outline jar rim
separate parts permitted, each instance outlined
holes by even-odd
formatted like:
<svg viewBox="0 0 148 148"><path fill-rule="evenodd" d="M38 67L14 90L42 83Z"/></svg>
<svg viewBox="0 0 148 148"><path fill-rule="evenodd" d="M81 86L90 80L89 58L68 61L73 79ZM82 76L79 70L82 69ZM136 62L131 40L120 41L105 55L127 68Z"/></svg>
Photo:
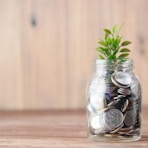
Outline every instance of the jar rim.
<svg viewBox="0 0 148 148"><path fill-rule="evenodd" d="M100 59L96 59L96 68L98 69L99 68L114 69L124 69L122 68L128 69L126 68L130 69L133 69L134 65L134 63L133 59L127 59L127 60L115 63L111 60Z"/></svg>
<svg viewBox="0 0 148 148"><path fill-rule="evenodd" d="M112 60L102 59L96 59L96 64L108 64L106 63L111 64L112 63L113 64ZM134 60L130 58L130 59L125 60L127 61L123 61L120 63L129 63L133 64ZM117 64L118 64L118 63L117 62Z"/></svg>

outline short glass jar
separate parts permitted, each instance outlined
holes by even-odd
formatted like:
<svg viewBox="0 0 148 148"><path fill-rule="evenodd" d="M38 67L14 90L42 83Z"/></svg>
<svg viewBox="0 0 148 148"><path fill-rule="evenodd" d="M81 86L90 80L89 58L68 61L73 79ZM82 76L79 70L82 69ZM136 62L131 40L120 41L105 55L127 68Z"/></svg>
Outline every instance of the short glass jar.
<svg viewBox="0 0 148 148"><path fill-rule="evenodd" d="M87 113L88 121L88 135L90 139L97 141L114 141L118 142L127 141L135 141L140 139L141 135L141 85L136 77L133 72L133 61L134 60L130 59L123 62L116 64L108 60L96 60L96 71L94 76L88 87Z"/></svg>

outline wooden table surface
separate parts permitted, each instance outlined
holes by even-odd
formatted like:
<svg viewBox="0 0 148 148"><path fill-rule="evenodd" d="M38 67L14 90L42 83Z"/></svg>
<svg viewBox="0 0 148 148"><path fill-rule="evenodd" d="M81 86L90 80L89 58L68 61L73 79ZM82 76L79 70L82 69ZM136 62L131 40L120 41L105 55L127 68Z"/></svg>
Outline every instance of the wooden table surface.
<svg viewBox="0 0 148 148"><path fill-rule="evenodd" d="M143 132L142 139L136 142L120 143L110 143L96 142L92 142L87 138L86 131L86 120L85 111L81 110L77 111L24 111L0 111L0 147L3 148L35 148L33 147L42 148L97 148L133 148L131 147L137 148L144 147L148 148L148 109L144 107L143 112Z"/></svg>

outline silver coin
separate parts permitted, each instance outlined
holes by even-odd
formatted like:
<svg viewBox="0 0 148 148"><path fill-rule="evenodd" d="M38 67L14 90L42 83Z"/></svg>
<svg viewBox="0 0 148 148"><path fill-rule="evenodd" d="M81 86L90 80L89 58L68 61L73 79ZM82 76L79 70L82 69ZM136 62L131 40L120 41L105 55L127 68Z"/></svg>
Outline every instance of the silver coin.
<svg viewBox="0 0 148 148"><path fill-rule="evenodd" d="M136 121L136 114L135 110L128 110L130 111L126 111L126 114L124 122L126 126L130 126L129 127L134 125Z"/></svg>
<svg viewBox="0 0 148 148"><path fill-rule="evenodd" d="M123 124L114 130L110 132L110 133L114 134L118 132L118 131L125 125Z"/></svg>
<svg viewBox="0 0 148 148"><path fill-rule="evenodd" d="M118 87L124 88L128 88L130 85L132 81L132 78L130 74L126 72L124 72L118 71L120 72L116 72L112 74L111 79L114 84Z"/></svg>
<svg viewBox="0 0 148 148"><path fill-rule="evenodd" d="M108 109L109 111L109 108L105 108L103 109L92 117L90 120L90 124L93 129L99 129L104 128L105 123L105 119L104 115L106 114L104 114Z"/></svg>
<svg viewBox="0 0 148 148"><path fill-rule="evenodd" d="M105 120L104 120L105 122L105 126L106 130L112 131L113 130L119 127L123 122L123 117L124 119L122 112L117 109L110 109L104 112L104 116Z"/></svg>
<svg viewBox="0 0 148 148"><path fill-rule="evenodd" d="M95 129L94 132L95 135L103 134L107 133L107 130L106 132L104 128L98 128L100 129Z"/></svg>
<svg viewBox="0 0 148 148"><path fill-rule="evenodd" d="M91 127L94 129L99 129L103 127L104 127L105 122L104 119L104 117L103 119L101 114L99 115L94 116L91 120Z"/></svg>
<svg viewBox="0 0 148 148"><path fill-rule="evenodd" d="M119 130L121 132L129 132L132 128L133 130L133 126L129 126L131 127L124 127Z"/></svg>
<svg viewBox="0 0 148 148"><path fill-rule="evenodd" d="M127 108L126 107L126 111L135 110L135 111L139 109L139 104L136 102L129 102L129 104Z"/></svg>
<svg viewBox="0 0 148 148"><path fill-rule="evenodd" d="M116 91L119 93L125 95L130 95L131 93L130 89L120 88Z"/></svg>
<svg viewBox="0 0 148 148"><path fill-rule="evenodd" d="M116 107L115 106L117 102L116 100L112 101L108 104L109 109L110 108Z"/></svg>
<svg viewBox="0 0 148 148"><path fill-rule="evenodd" d="M140 132L140 128L136 129L134 129L127 131L120 131L117 133L121 134L125 134L131 136L137 134L141 133Z"/></svg>
<svg viewBox="0 0 148 148"><path fill-rule="evenodd" d="M119 95L113 98L115 100L121 99L127 97L124 95Z"/></svg>
<svg viewBox="0 0 148 148"><path fill-rule="evenodd" d="M129 73L125 72L117 72L116 71L115 76L116 81L123 85L130 85L132 81L132 79Z"/></svg>
<svg viewBox="0 0 148 148"><path fill-rule="evenodd" d="M126 108L127 109L129 102L127 99L126 100L122 109L122 112L125 112Z"/></svg>
<svg viewBox="0 0 148 148"><path fill-rule="evenodd" d="M140 128L138 128L136 129L131 130L130 129L129 134L133 134L140 133Z"/></svg>

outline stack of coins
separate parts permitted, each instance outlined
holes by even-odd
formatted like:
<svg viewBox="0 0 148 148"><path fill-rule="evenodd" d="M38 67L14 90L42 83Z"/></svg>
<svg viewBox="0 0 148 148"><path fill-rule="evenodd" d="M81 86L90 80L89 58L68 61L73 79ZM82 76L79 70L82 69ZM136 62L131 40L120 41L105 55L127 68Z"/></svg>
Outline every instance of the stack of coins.
<svg viewBox="0 0 148 148"><path fill-rule="evenodd" d="M112 136L110 137L117 136L131 136L140 133L139 129L140 125L139 120L140 122L138 108L140 98L136 98L138 97L133 94L131 87L132 83L132 77L129 73L120 71L118 71L111 74L110 75L110 79L106 82L108 83L104 83L106 87L102 99L103 104L101 108L100 106L99 109L88 106L90 111L94 113L90 120L90 127L93 132L94 135L97 135L104 134L104 136Z"/></svg>

